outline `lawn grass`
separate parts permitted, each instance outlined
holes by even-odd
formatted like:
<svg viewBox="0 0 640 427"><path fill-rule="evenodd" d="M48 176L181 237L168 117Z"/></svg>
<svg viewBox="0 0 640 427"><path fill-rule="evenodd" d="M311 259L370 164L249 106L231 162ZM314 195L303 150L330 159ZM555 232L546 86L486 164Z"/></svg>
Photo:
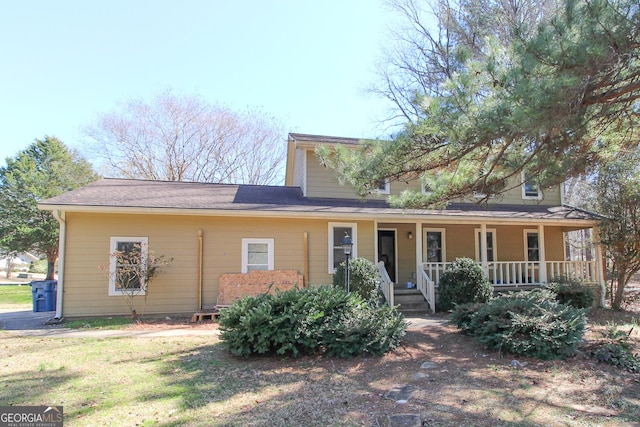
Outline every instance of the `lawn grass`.
<svg viewBox="0 0 640 427"><path fill-rule="evenodd" d="M118 426L331 426L388 425L386 416L391 414L416 413L438 426L472 425L476 426L613 425L637 420L640 415L639 387L635 376L592 362L531 361L526 369L514 369L509 363L511 358L484 351L473 341L447 326L435 326L426 331L411 331L401 348L383 357L360 357L346 360L317 357L290 358L282 356L236 358L226 351L216 335L143 338L76 338L22 337L0 331L0 405L63 405L66 427L111 425ZM400 404L384 397L391 388L408 383L416 390L407 404ZM437 369L423 370L420 364L430 360L439 365Z"/></svg>
<svg viewBox="0 0 640 427"><path fill-rule="evenodd" d="M32 306L32 294L30 284L23 284L21 285L0 285L0 308L26 308Z"/></svg>
<svg viewBox="0 0 640 427"><path fill-rule="evenodd" d="M121 329L126 326L130 326L133 322L131 317L100 317L98 318L78 319L66 321L64 323L64 327L74 329L93 329L106 330Z"/></svg>

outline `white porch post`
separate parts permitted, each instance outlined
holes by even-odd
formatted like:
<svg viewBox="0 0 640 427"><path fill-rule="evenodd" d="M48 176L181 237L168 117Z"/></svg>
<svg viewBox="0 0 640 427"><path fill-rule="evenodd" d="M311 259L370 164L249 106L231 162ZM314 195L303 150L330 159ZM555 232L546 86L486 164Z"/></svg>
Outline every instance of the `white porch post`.
<svg viewBox="0 0 640 427"><path fill-rule="evenodd" d="M423 258L422 249L423 241L422 243L423 238L422 233L422 222L416 222L415 229L416 258L416 284L420 284L425 285L423 276L421 273L422 262Z"/></svg>
<svg viewBox="0 0 640 427"><path fill-rule="evenodd" d="M378 260L379 262L378 255L378 247L379 243L378 234L378 220L374 219L373 225L374 231L374 249L373 247L374 253L374 262L377 266Z"/></svg>
<svg viewBox="0 0 640 427"><path fill-rule="evenodd" d="M547 277L546 254L545 248L544 229L544 225L540 224L538 227L538 232L539 254L539 264L540 262L539 271L539 279L540 283L547 283Z"/></svg>
<svg viewBox="0 0 640 427"><path fill-rule="evenodd" d="M488 269L487 238L487 230L486 223L482 223L480 226L480 240L479 245L480 259L482 267L487 277L489 273Z"/></svg>
<svg viewBox="0 0 640 427"><path fill-rule="evenodd" d="M602 247L600 243L600 232L598 227L594 226L592 229L593 233L593 240L595 252L595 261L596 259L595 273L597 282L600 287L600 297L598 302L599 308L604 308L605 306L606 282L605 284L604 266L602 250Z"/></svg>

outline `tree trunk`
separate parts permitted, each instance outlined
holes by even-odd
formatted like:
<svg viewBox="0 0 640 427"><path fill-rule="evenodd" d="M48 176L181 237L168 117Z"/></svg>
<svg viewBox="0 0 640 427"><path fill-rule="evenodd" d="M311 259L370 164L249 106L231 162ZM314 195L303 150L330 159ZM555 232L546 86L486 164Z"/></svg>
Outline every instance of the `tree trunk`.
<svg viewBox="0 0 640 427"><path fill-rule="evenodd" d="M11 274L13 267L13 265L11 261L11 255L9 255L7 259L7 263L6 276L7 279L11 278Z"/></svg>
<svg viewBox="0 0 640 427"><path fill-rule="evenodd" d="M47 274L45 280L54 280L55 278L55 265L56 259L57 257L49 255L47 257Z"/></svg>
<svg viewBox="0 0 640 427"><path fill-rule="evenodd" d="M621 306L624 301L624 293L626 285L629 279L629 276L621 272L617 276L617 285L614 296L612 304L612 309L616 310L620 310Z"/></svg>

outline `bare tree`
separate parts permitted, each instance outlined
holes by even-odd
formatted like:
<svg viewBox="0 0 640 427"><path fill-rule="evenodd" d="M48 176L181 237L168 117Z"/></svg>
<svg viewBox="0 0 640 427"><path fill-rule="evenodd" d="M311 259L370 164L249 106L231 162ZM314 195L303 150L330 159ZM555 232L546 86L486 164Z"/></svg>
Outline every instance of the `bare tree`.
<svg viewBox="0 0 640 427"><path fill-rule="evenodd" d="M158 256L145 245L130 243L124 244L121 250L116 250L110 254L111 263L98 265L98 268L107 274L110 280L114 282L116 290L123 296L130 311L134 321L138 321L138 315L135 302L135 297L142 295L143 299L142 315L144 315L149 291L149 284L161 273L162 269L168 266L174 259L166 259L164 255Z"/></svg>
<svg viewBox="0 0 640 427"><path fill-rule="evenodd" d="M157 180L208 182L269 185L281 182L286 149L283 126L277 119L258 110L236 112L224 107L210 104L198 96L177 96L168 90L149 101L131 100L124 104L121 110L103 115L85 131L91 142L88 149L104 175Z"/></svg>
<svg viewBox="0 0 640 427"><path fill-rule="evenodd" d="M424 114L419 98L425 96L440 96L446 92L444 83L462 69L469 59L479 59L485 57L491 48L487 42L490 36L506 47L514 37L527 37L534 33L538 25L548 19L562 2L558 0L387 0L386 4L392 12L399 16L398 24L392 29L391 39L396 41L384 50L382 56L383 60L378 67L379 80L370 91L391 101L393 113L389 117L390 121L405 121L414 122ZM513 31L519 29L518 35Z"/></svg>

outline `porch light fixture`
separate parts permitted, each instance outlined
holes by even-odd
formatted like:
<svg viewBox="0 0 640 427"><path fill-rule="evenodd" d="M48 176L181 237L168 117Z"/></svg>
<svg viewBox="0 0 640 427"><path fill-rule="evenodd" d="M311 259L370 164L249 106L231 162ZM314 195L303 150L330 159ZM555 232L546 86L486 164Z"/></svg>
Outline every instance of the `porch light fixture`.
<svg viewBox="0 0 640 427"><path fill-rule="evenodd" d="M349 290L349 260L351 255L353 244L351 237L346 232L344 239L343 237L342 246L343 252L345 256L346 261L345 276L345 290L348 294Z"/></svg>
<svg viewBox="0 0 640 427"><path fill-rule="evenodd" d="M410 241L411 239L412 241L413 235L412 231L408 231L407 233L407 237Z"/></svg>

